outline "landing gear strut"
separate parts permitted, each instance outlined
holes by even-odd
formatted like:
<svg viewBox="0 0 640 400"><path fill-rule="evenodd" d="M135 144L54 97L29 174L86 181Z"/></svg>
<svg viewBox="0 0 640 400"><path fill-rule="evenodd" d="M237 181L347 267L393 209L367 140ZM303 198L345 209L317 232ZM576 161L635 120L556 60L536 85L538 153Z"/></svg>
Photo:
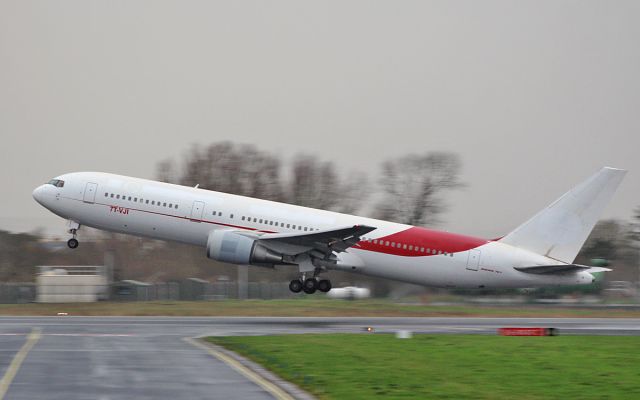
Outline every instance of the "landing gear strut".
<svg viewBox="0 0 640 400"><path fill-rule="evenodd" d="M67 241L67 244L69 248L74 249L78 247L79 243L80 242L76 239L78 228L79 230L80 226L77 222L69 220L69 228L68 233L72 234L72 238Z"/></svg>

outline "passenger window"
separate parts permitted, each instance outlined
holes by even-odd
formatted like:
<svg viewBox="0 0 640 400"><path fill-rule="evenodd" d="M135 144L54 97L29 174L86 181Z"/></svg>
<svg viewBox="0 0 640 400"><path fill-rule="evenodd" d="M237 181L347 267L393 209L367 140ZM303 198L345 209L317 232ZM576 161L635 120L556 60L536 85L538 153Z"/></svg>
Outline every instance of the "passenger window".
<svg viewBox="0 0 640 400"><path fill-rule="evenodd" d="M296 225L292 225L292 229L296 229Z"/></svg>
<svg viewBox="0 0 640 400"><path fill-rule="evenodd" d="M178 209L178 205L176 203L175 208L176 209Z"/></svg>
<svg viewBox="0 0 640 400"><path fill-rule="evenodd" d="M110 195L111 198L114 198L114 194L112 192Z"/></svg>
<svg viewBox="0 0 640 400"><path fill-rule="evenodd" d="M403 249L407 249L407 245L405 244L403 244Z"/></svg>
<svg viewBox="0 0 640 400"><path fill-rule="evenodd" d="M138 199L136 198L134 198L134 202L137 202Z"/></svg>
<svg viewBox="0 0 640 400"><path fill-rule="evenodd" d="M166 207L167 205L167 204L165 201L163 204L163 207Z"/></svg>
<svg viewBox="0 0 640 400"><path fill-rule="evenodd" d="M169 203L169 208L173 208L172 203Z"/></svg>
<svg viewBox="0 0 640 400"><path fill-rule="evenodd" d="M409 245L408 248L408 250L413 250L413 245Z"/></svg>
<svg viewBox="0 0 640 400"><path fill-rule="evenodd" d="M119 194L115 197L118 199L120 199L120 195Z"/></svg>
<svg viewBox="0 0 640 400"><path fill-rule="evenodd" d="M155 205L155 201L152 201L151 204L154 205Z"/></svg>
<svg viewBox="0 0 640 400"><path fill-rule="evenodd" d="M108 193L105 192L104 196L105 194L105 197L108 197Z"/></svg>
<svg viewBox="0 0 640 400"><path fill-rule="evenodd" d="M232 220L234 215L232 213L231 215L230 213L230 217Z"/></svg>
<svg viewBox="0 0 640 400"><path fill-rule="evenodd" d="M287 223L286 228L290 228L290 224L288 224Z"/></svg>
<svg viewBox="0 0 640 400"><path fill-rule="evenodd" d="M148 204L149 204L149 200L147 199L145 203Z"/></svg>
<svg viewBox="0 0 640 400"><path fill-rule="evenodd" d="M304 231L307 231L307 227L304 227Z"/></svg>

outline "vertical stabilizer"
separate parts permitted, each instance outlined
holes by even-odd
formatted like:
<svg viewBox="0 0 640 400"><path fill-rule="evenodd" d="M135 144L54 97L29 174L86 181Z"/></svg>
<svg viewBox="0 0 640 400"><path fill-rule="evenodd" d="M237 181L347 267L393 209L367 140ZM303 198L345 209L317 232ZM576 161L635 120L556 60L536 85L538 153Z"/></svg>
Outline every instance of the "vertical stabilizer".
<svg viewBox="0 0 640 400"><path fill-rule="evenodd" d="M626 170L605 167L582 183L575 187L532 218L504 237L499 241L504 243L525 249L567 263L572 263L625 175Z"/></svg>

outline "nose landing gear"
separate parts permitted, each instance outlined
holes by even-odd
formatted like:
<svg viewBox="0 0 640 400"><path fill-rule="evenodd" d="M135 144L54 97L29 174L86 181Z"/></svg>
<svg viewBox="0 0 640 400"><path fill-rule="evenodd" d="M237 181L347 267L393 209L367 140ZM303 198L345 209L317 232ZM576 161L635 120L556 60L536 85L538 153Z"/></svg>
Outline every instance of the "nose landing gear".
<svg viewBox="0 0 640 400"><path fill-rule="evenodd" d="M80 228L80 224L74 221L69 221L69 228L68 233L72 234L72 238L67 241L67 244L69 248L74 249L78 247L79 243L79 242L76 238L78 229Z"/></svg>

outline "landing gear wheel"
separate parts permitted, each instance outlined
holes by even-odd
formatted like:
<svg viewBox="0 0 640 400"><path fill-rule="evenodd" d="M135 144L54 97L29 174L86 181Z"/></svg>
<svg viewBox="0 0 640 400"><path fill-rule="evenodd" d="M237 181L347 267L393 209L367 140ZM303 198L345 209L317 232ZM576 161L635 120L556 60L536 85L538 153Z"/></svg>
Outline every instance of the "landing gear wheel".
<svg viewBox="0 0 640 400"><path fill-rule="evenodd" d="M301 280L297 279L296 280L292 280L289 285L289 288L291 292L298 293L303 290L303 284Z"/></svg>
<svg viewBox="0 0 640 400"><path fill-rule="evenodd" d="M73 238L68 240L67 244L69 248L74 249L78 247L79 243L77 239Z"/></svg>
<svg viewBox="0 0 640 400"><path fill-rule="evenodd" d="M329 280L323 279L318 282L317 289L320 291L325 293L330 291L332 287L331 283Z"/></svg>
<svg viewBox="0 0 640 400"><path fill-rule="evenodd" d="M317 287L318 283L316 279L312 278L309 278L305 280L303 284L303 288L304 292L308 294L312 294L316 292Z"/></svg>

